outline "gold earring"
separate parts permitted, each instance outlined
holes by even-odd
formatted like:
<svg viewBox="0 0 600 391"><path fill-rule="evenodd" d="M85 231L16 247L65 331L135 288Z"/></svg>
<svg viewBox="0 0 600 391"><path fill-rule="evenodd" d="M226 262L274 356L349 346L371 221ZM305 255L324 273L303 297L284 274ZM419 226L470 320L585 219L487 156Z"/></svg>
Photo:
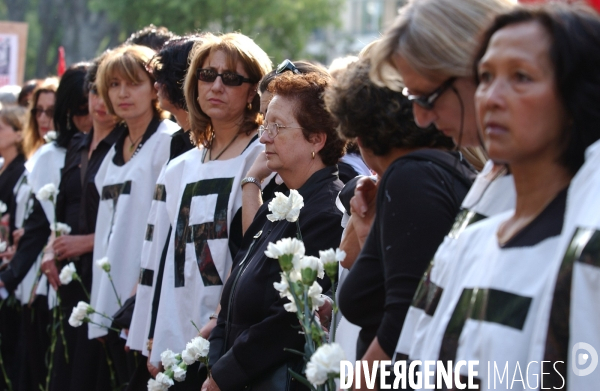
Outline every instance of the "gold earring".
<svg viewBox="0 0 600 391"><path fill-rule="evenodd" d="M315 153L316 152L312 151L312 159L316 158L315 157Z"/></svg>
<svg viewBox="0 0 600 391"><path fill-rule="evenodd" d="M250 112L252 109L252 104L250 103L248 103L247 108Z"/></svg>

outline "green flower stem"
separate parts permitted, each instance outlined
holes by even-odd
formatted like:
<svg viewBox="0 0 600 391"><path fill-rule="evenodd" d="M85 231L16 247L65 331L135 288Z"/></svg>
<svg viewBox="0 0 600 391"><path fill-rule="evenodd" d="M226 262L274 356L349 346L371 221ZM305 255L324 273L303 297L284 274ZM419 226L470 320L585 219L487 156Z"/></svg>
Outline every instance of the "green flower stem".
<svg viewBox="0 0 600 391"><path fill-rule="evenodd" d="M98 314L103 317L111 321L111 322L115 320L111 317L103 313L97 311L92 308L93 312L94 313Z"/></svg>
<svg viewBox="0 0 600 391"><path fill-rule="evenodd" d="M199 333L200 333L200 329L198 327L194 322L195 321L191 320L190 321L194 327L197 331Z"/></svg>
<svg viewBox="0 0 600 391"><path fill-rule="evenodd" d="M2 372L6 386L8 390L9 391L13 391L12 384L6 372L3 359L1 353L0 354L0 368ZM1 339L0 337L0 341L1 343Z"/></svg>
<svg viewBox="0 0 600 391"><path fill-rule="evenodd" d="M101 342L102 345L105 352L107 364L110 372L111 389L114 391L118 390L116 378L112 360L111 359L108 351L104 342Z"/></svg>
<svg viewBox="0 0 600 391"><path fill-rule="evenodd" d="M336 289L335 278L330 277L332 281L332 294L333 298L332 313L332 319L330 327L331 339L332 342L335 342L336 330L336 324L338 308L336 298Z"/></svg>
<svg viewBox="0 0 600 391"><path fill-rule="evenodd" d="M74 275L74 279L78 281L87 297L88 301L90 300L90 295L89 293L78 274L75 273Z"/></svg>
<svg viewBox="0 0 600 391"><path fill-rule="evenodd" d="M302 237L299 221L299 217L296 221L297 233L297 239L301 241L303 240Z"/></svg>
<svg viewBox="0 0 600 391"><path fill-rule="evenodd" d="M48 363L46 380L45 391L49 391L49 386L53 367L54 357L54 353L56 345L58 339L56 329L56 325L53 324L51 328L52 329L51 336L51 343L49 347L49 359ZM57 318L56 317L56 311L58 310L58 306L53 307L53 319Z"/></svg>
<svg viewBox="0 0 600 391"><path fill-rule="evenodd" d="M64 347L64 351L65 359L66 363L69 363L68 351L67 347L66 338L64 332L63 315L62 311L60 307L61 303L61 299L58 290L57 293L57 300L56 307L54 308L58 308L58 315L59 329L61 337L62 342Z"/></svg>
<svg viewBox="0 0 600 391"><path fill-rule="evenodd" d="M116 296L119 307L122 307L122 304L120 298L118 294L113 280L110 272L107 272L109 280L110 280L113 290Z"/></svg>
<svg viewBox="0 0 600 391"><path fill-rule="evenodd" d="M113 328L112 327L103 325L99 323L94 322L90 319L89 318L85 318L84 321L85 322L96 325L100 327L105 328L105 329L114 331L118 333L120 333L120 330Z"/></svg>

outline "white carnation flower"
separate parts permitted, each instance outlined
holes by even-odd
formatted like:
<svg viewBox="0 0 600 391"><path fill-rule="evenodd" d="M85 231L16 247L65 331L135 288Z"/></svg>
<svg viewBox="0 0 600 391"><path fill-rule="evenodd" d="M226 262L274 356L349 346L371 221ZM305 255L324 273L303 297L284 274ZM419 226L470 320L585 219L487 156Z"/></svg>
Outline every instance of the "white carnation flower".
<svg viewBox="0 0 600 391"><path fill-rule="evenodd" d="M289 284L286 278L282 272L281 274L281 282L277 283L278 282L274 282L273 285L276 290L280 292L280 297L286 297L289 293Z"/></svg>
<svg viewBox="0 0 600 391"><path fill-rule="evenodd" d="M325 300L321 294L322 292L322 288L315 280L311 286L308 291L308 296L311 300L312 304L312 310L315 311L319 309L325 302Z"/></svg>
<svg viewBox="0 0 600 391"><path fill-rule="evenodd" d="M322 263L319 258L311 256L305 256L294 263L294 269L299 270L302 276L302 281L304 284L311 285L316 278L324 278L324 268Z"/></svg>
<svg viewBox="0 0 600 391"><path fill-rule="evenodd" d="M265 250L265 255L270 258L277 259L281 256L286 254L293 255L299 259L304 256L305 252L305 247L302 241L295 238L284 238L274 243L269 243L266 252Z"/></svg>
<svg viewBox="0 0 600 391"><path fill-rule="evenodd" d="M343 250L337 249L335 250L332 248L324 251L319 251L319 254L320 258L324 265L326 265L330 263L334 263L336 264L344 260L346 256L346 254Z"/></svg>
<svg viewBox="0 0 600 391"><path fill-rule="evenodd" d="M49 200L53 201L58 193L58 191L53 183L49 183L45 185L37 192L36 197L39 201L45 201Z"/></svg>
<svg viewBox="0 0 600 391"><path fill-rule="evenodd" d="M57 138L57 132L53 130L49 131L43 136L45 142L48 143L49 143L56 140Z"/></svg>
<svg viewBox="0 0 600 391"><path fill-rule="evenodd" d="M59 278L62 285L68 285L73 279L73 277L76 273L76 268L73 262L70 263L63 267L60 273Z"/></svg>
<svg viewBox="0 0 600 391"><path fill-rule="evenodd" d="M168 386L166 386L159 382L154 379L149 379L148 384L148 391L164 391L168 390Z"/></svg>
<svg viewBox="0 0 600 391"><path fill-rule="evenodd" d="M4 202L0 201L0 214L5 213L7 210L7 206Z"/></svg>
<svg viewBox="0 0 600 391"><path fill-rule="evenodd" d="M71 228L68 224L58 222L60 223L56 223L55 232L58 234L63 235L67 235L71 233ZM50 228L54 230L54 227L50 226L52 227Z"/></svg>
<svg viewBox="0 0 600 391"><path fill-rule="evenodd" d="M87 315L94 312L93 308L86 302L80 301L77 306L73 308L72 313L69 319L69 324L73 327L78 327L82 325L84 320L87 318Z"/></svg>
<svg viewBox="0 0 600 391"><path fill-rule="evenodd" d="M7 242L0 242L0 252L4 252L6 250L7 246Z"/></svg>
<svg viewBox="0 0 600 391"><path fill-rule="evenodd" d="M297 307L294 301L292 301L289 303L284 304L284 309L288 312L298 312Z"/></svg>
<svg viewBox="0 0 600 391"><path fill-rule="evenodd" d="M173 366L177 366L178 362L177 358L175 353L169 349L163 351L160 356L163 367L168 370L169 369Z"/></svg>
<svg viewBox="0 0 600 391"><path fill-rule="evenodd" d="M192 356L197 361L204 357L207 357L209 350L210 345L209 341L199 336L198 336L186 344L186 350L190 356Z"/></svg>
<svg viewBox="0 0 600 391"><path fill-rule="evenodd" d="M346 358L340 345L336 343L325 344L318 348L312 356L306 367L306 377L309 382L316 386L324 384L328 379L330 377L339 376L340 370L340 362Z"/></svg>
<svg viewBox="0 0 600 391"><path fill-rule="evenodd" d="M156 381L160 384L166 387L166 390L167 388L174 385L174 381L168 376L163 373L164 372L159 372L156 377Z"/></svg>
<svg viewBox="0 0 600 391"><path fill-rule="evenodd" d="M107 273L111 271L111 266L107 256L96 261L96 265Z"/></svg>
<svg viewBox="0 0 600 391"><path fill-rule="evenodd" d="M274 197L269 204L268 209L273 213L266 216L271 221L286 220L290 222L296 222L299 216L300 210L304 205L303 201L303 197L299 194L297 190L290 190L290 194L288 198L282 193L276 192Z"/></svg>
<svg viewBox="0 0 600 391"><path fill-rule="evenodd" d="M196 361L193 355L186 349L182 351L181 355L183 362L187 365L192 365Z"/></svg>
<svg viewBox="0 0 600 391"><path fill-rule="evenodd" d="M178 381L179 382L185 381L186 375L186 370L182 368L179 366L174 366L173 368L172 366L174 380Z"/></svg>

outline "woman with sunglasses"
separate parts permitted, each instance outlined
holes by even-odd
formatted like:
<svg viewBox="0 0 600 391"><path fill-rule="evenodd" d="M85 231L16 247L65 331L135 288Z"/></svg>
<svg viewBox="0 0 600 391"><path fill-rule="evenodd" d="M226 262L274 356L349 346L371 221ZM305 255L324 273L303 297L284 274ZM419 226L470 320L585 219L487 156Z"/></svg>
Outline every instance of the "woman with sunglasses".
<svg viewBox="0 0 600 391"><path fill-rule="evenodd" d="M224 287L217 323L211 334L210 362L212 376L204 383L202 390L216 390L231 391L261 385L265 390L270 381L275 381L270 390L305 389L299 382L289 382L288 367L300 372L304 363L301 358L285 351L284 348L303 350L304 339L293 325L298 322L295 314L285 311L284 306L288 301L273 288L273 283L281 281L279 264L265 255L266 246L283 238L296 237L297 224L286 221L270 221L267 217L269 211L267 203L262 203L245 234L241 249L234 260L232 272ZM268 106L265 123L259 129L260 141L265 144L266 168L262 157L251 168L242 182L245 209L248 200L261 204L261 183L269 172L278 172L284 183L279 190L287 195L290 189L296 189L303 198L304 205L298 219L307 255L318 256L320 250L338 247L341 236L341 212L335 207L335 199L342 185L337 176L336 164L343 153L345 144L336 133L337 121L327 112L323 99L323 93L332 80L328 74L317 73L299 74L285 72L273 79L268 88L274 95ZM331 286L329 280L320 280L324 292Z"/></svg>
<svg viewBox="0 0 600 391"><path fill-rule="evenodd" d="M259 142L256 132L263 119L259 112L259 97L256 91L259 80L272 69L271 62L266 53L247 36L237 33L219 35L206 34L194 46L189 56L189 67L184 84L184 93L190 120L190 135L196 147L168 163L165 174L166 208L171 229L164 252L159 253L162 273L157 276L154 301L149 336L152 340L150 363L157 367L161 360L159 355L167 349L180 352L198 332L193 324L201 328L201 335L207 337L215 323L214 319L223 287L231 268L232 262L241 245L242 234L241 217L242 195L241 183L247 171L264 148ZM189 379L175 387L198 390L197 377L191 375Z"/></svg>
<svg viewBox="0 0 600 391"><path fill-rule="evenodd" d="M477 48L479 36L497 14L511 8L514 2L507 0L413 0L403 7L394 24L377 45L372 48L371 56L373 66L370 75L374 82L402 92L413 104L413 112L416 124L421 127L433 125L446 135L452 138L463 154L468 157L463 147L482 147L475 116L474 95L476 87L472 63L472 57ZM436 300L443 290L453 254L456 239L469 224L513 208L515 201L514 183L505 166L488 161L483 168L463 202L460 212L451 231L435 254L432 265L423 277L421 287L417 294L418 298L430 298L426 300L415 300L409 309L396 350L402 356L418 357L423 335L420 331L426 326L435 310ZM365 181L357 186L358 194L356 207L362 214L368 210L366 195L372 194L372 185Z"/></svg>

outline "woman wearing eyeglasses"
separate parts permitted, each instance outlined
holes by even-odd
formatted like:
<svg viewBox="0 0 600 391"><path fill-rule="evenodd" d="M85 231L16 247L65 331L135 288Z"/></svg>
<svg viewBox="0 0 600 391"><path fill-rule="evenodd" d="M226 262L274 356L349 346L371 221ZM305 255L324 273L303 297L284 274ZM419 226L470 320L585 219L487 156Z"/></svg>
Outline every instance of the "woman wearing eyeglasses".
<svg viewBox="0 0 600 391"><path fill-rule="evenodd" d="M241 249L234 260L231 275L224 287L217 323L211 334L210 362L212 377L205 382L201 389L230 391L242 389L247 386L274 390L305 389L298 381L290 381L288 367L301 372L303 361L283 348L303 350L304 339L298 332L296 315L285 310L283 305L289 301L281 297L272 284L281 280L279 263L263 254L268 244L289 237L296 237L296 223L285 221L270 221L268 206L265 202L260 207L245 234ZM336 133L337 121L326 111L322 96L325 89L332 81L330 75L317 73L301 74L286 72L273 79L268 88L274 95L268 107L265 122L259 130L260 141L265 144L266 166L261 156L242 182L245 208L249 199L261 204L261 183L270 172L277 172L285 183L280 190L287 195L289 189L296 189L303 198L304 205L298 219L307 255L318 256L320 250L338 247L341 236L341 212L335 207L335 200L342 185L337 176L336 164L343 153L345 144ZM329 280L320 280L324 292L330 288Z"/></svg>
<svg viewBox="0 0 600 391"><path fill-rule="evenodd" d="M409 2L401 11L394 24L378 44L373 47L371 54L373 65L370 75L374 82L402 92L413 104L413 111L416 124L421 127L433 125L452 139L460 147L482 147L475 117L474 95L476 87L472 63L473 55L477 48L479 36L490 23L496 15L515 6L511 0L423 0ZM406 317L396 352L400 353L399 358L407 357L418 359L423 329L429 322L445 283L454 255L455 240L468 225L487 217L496 215L515 207L515 193L513 181L505 166L488 161L483 168L463 202L453 228L436 253L431 267L423 277L421 287ZM365 188L358 187L363 197L357 197L358 209L368 210L364 195L369 194L370 184L365 182Z"/></svg>
<svg viewBox="0 0 600 391"><path fill-rule="evenodd" d="M168 349L181 352L197 333L194 324L201 328L201 334L206 338L214 325L220 297L234 258L241 245L242 234L241 217L242 195L241 183L247 171L264 148L257 139L257 128L263 122L259 111L259 97L256 91L260 79L271 70L271 62L266 53L247 36L237 33L220 35L206 34L191 48L189 68L184 83L184 93L189 115L194 148L170 162L165 172L164 185L167 212L171 230L160 262L163 273L158 275L154 295L159 307L153 306L150 330L151 345L150 362L158 368L161 353ZM198 389L197 378L190 376L190 380L176 385L177 389Z"/></svg>

